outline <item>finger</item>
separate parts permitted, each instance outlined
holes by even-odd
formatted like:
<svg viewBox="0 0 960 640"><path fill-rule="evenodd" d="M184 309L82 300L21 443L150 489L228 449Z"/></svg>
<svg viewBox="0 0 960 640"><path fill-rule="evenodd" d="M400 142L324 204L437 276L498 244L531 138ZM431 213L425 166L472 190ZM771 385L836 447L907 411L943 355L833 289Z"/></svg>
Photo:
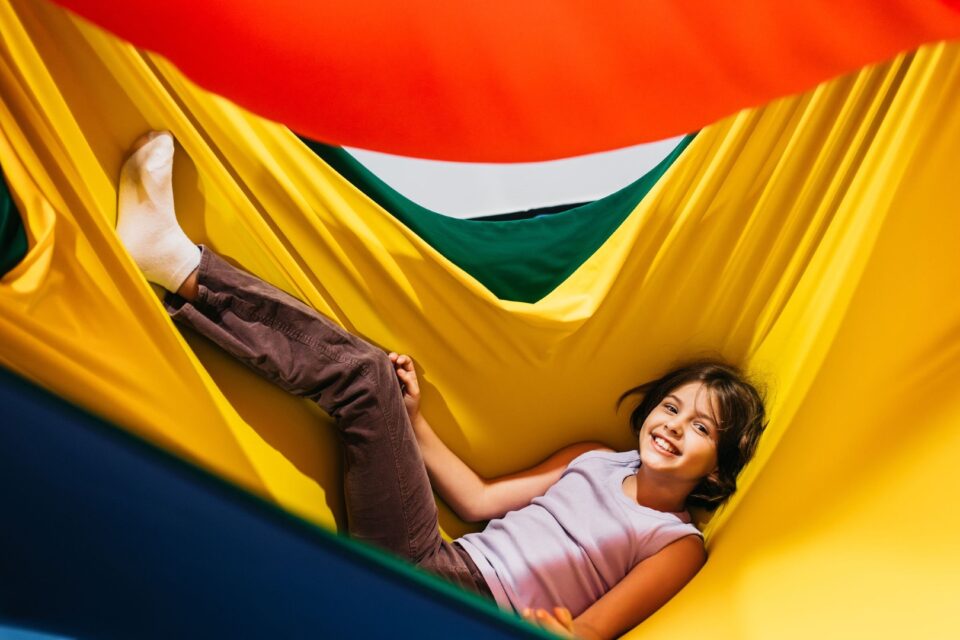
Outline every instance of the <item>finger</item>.
<svg viewBox="0 0 960 640"><path fill-rule="evenodd" d="M388 352L388 357L391 361L395 362L399 356L399 354L395 352L390 352L389 354Z"/></svg>
<svg viewBox="0 0 960 640"><path fill-rule="evenodd" d="M418 379L415 372L411 371L405 374L404 380L411 392L416 395L420 393L419 384Z"/></svg>
<svg viewBox="0 0 960 640"><path fill-rule="evenodd" d="M558 606L553 609L555 618L557 619L559 623L572 631L573 619L572 615L567 608Z"/></svg>
<svg viewBox="0 0 960 640"><path fill-rule="evenodd" d="M417 385L417 378L415 369L411 361L408 359L407 363L403 363L399 359L395 365L398 376L414 385Z"/></svg>
<svg viewBox="0 0 960 640"><path fill-rule="evenodd" d="M547 611L543 609L538 609L536 612L537 622L545 629L557 633L561 633L568 630L561 624Z"/></svg>

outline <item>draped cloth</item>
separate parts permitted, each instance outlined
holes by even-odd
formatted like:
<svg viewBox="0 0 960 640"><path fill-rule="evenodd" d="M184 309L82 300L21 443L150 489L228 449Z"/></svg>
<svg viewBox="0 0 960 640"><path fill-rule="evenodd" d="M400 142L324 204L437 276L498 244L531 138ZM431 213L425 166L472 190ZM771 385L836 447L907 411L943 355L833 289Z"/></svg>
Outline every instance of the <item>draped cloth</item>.
<svg viewBox="0 0 960 640"><path fill-rule="evenodd" d="M946 616L960 559L949 533L960 523L947 503L960 444L960 298L953 293L959 280L960 194L960 46L938 44L707 126L602 245L560 284L535 303L502 300L331 169L285 127L260 119L188 82L174 67L42 2L0 3L0 162L25 224L29 252L0 282L0 364L312 522L332 528L341 515L338 454L325 415L271 387L196 337L179 333L114 235L116 182L125 149L146 128L169 128L179 140L174 175L178 216L189 235L379 345L414 355L424 384L423 410L443 439L481 474L491 476L529 466L568 442L596 439L624 449L635 445L616 397L685 358L715 353L741 364L770 387L770 426L733 499L705 525L711 561L682 593L635 631L637 637L758 637L956 635L960 622ZM448 535L467 529L445 510L440 521Z"/></svg>
<svg viewBox="0 0 960 640"><path fill-rule="evenodd" d="M467 0L408 0L401 4L387 0L308 3L292 0L214 2L129 0L56 0L134 44L163 54L200 85L319 140L411 156L457 160L504 162L540 160L607 150L690 132L744 107L759 105L780 96L810 89L818 83L930 42L960 37L960 13L954 0L807 0L800 2L757 0L733 5L725 0L611 0L601 3L578 0L527 0L523 2L478 3Z"/></svg>

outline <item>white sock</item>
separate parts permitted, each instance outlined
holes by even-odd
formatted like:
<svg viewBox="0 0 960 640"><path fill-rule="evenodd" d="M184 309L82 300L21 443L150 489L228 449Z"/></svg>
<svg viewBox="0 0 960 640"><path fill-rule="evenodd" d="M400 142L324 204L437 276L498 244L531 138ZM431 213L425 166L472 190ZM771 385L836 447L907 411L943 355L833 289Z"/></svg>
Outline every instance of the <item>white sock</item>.
<svg viewBox="0 0 960 640"><path fill-rule="evenodd" d="M173 200L172 173L174 146L172 135L164 131L142 146L127 159L122 168L119 182L117 231L120 239L148 280L174 293L200 263L200 250L183 232L176 219Z"/></svg>

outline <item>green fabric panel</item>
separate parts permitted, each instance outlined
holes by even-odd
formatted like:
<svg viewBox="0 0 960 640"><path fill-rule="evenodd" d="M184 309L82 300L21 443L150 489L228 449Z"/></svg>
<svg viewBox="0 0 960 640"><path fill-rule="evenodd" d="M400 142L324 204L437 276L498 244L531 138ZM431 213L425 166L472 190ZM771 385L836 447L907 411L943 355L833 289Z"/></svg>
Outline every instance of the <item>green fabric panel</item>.
<svg viewBox="0 0 960 640"><path fill-rule="evenodd" d="M695 133L685 137L661 163L633 183L602 199L558 213L529 219L497 221L456 219L429 210L407 199L377 177L346 151L301 138L315 153L342 176L402 222L449 260L478 280L500 299L532 303L544 297L560 284L600 247L627 217L690 143Z"/></svg>
<svg viewBox="0 0 960 640"><path fill-rule="evenodd" d="M15 267L25 256L27 249L27 239L20 215L14 203L1 170L0 173L0 278Z"/></svg>

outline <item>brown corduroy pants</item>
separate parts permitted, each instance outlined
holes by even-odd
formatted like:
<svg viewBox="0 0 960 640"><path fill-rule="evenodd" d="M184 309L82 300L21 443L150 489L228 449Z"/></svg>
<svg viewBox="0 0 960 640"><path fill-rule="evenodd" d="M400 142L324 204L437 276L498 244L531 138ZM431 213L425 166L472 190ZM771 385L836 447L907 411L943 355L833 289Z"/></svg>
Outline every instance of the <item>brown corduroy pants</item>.
<svg viewBox="0 0 960 640"><path fill-rule="evenodd" d="M199 294L193 303L169 292L163 304L175 321L199 332L234 357L290 393L313 400L333 417L345 455L344 488L349 534L356 539L379 546L461 586L490 597L490 591L474 562L460 546L444 541L439 533L436 505L418 445L402 399L402 392L392 364L382 350L351 334L300 301L230 264L203 246L198 274Z"/></svg>

